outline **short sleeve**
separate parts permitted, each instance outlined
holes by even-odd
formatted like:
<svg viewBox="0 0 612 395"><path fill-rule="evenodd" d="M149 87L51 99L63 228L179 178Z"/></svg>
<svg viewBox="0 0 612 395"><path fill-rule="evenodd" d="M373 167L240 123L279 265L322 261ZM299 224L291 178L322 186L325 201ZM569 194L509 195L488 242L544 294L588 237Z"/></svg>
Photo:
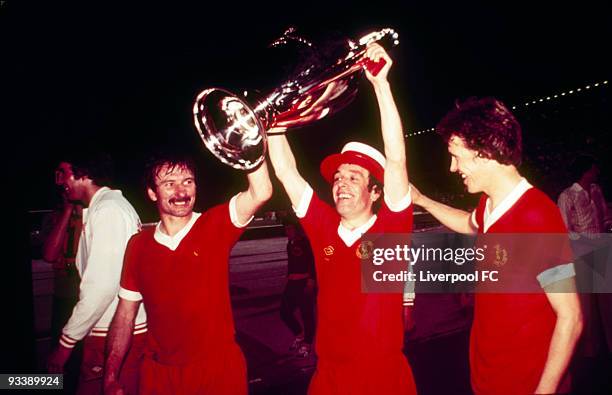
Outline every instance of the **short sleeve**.
<svg viewBox="0 0 612 395"><path fill-rule="evenodd" d="M124 257L124 261L120 283L119 296L123 299L134 301L139 301L143 299L138 285L137 276L137 267L138 263L137 259L138 255L137 249L138 241L137 242L138 235L134 235L128 243Z"/></svg>
<svg viewBox="0 0 612 395"><path fill-rule="evenodd" d="M317 194L313 192L307 207L302 218L298 217L303 228L310 241L313 248L317 248L314 245L322 232L337 232L340 218L335 209L320 199Z"/></svg>
<svg viewBox="0 0 612 395"><path fill-rule="evenodd" d="M236 243L246 228L244 225L240 227L233 223L230 208L230 203L226 201L226 203L215 206L205 212L199 226L204 230L200 232L200 236L205 240L201 240L202 243L209 243L214 242L214 238L221 239L230 244L230 248Z"/></svg>
<svg viewBox="0 0 612 395"><path fill-rule="evenodd" d="M399 207L396 204L394 208L389 207L386 200L385 200L377 214L384 226L384 232L401 233L408 233L412 231L413 227L413 205L409 203L400 210L395 210Z"/></svg>
<svg viewBox="0 0 612 395"><path fill-rule="evenodd" d="M390 202L386 193L384 194L383 198L386 205L392 212L399 212L404 210L412 204L411 194L411 190L412 186L410 184L407 194L401 199L395 203Z"/></svg>
<svg viewBox="0 0 612 395"><path fill-rule="evenodd" d="M546 197L541 196L539 204L535 204L523 212L523 222L528 228L526 233L535 234L528 237L530 246L526 248L537 258L537 262L533 262L538 271L534 274L542 288L555 282L576 276L573 261L573 254L566 227L558 207Z"/></svg>

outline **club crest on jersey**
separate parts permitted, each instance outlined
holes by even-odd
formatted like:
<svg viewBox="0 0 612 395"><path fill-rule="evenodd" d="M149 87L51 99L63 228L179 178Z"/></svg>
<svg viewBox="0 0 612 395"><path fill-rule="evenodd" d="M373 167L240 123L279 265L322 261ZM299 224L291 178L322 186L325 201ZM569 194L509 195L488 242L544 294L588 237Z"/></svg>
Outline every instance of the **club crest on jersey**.
<svg viewBox="0 0 612 395"><path fill-rule="evenodd" d="M507 250L503 248L498 244L496 244L495 247L495 259L492 263L496 266L502 266L506 264L508 260L508 254Z"/></svg>
<svg viewBox="0 0 612 395"><path fill-rule="evenodd" d="M360 243L355 251L356 255L359 259L367 259L371 256L373 249L373 242L368 240Z"/></svg>

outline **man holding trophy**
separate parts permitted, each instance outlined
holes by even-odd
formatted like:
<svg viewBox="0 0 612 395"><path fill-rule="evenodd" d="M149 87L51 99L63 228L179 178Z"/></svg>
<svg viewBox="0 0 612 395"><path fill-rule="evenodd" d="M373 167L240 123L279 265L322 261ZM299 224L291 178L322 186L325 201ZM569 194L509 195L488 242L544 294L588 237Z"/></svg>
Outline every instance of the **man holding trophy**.
<svg viewBox="0 0 612 395"><path fill-rule="evenodd" d="M410 367L402 352L403 328L401 294L366 294L361 291L360 261L357 254L362 235L368 232L383 233L406 233L412 230L412 209L406 162L405 145L401 122L387 78L393 61L379 44L372 43L367 46L364 59L382 67L378 72L366 67L366 75L375 91L380 111L385 155L365 144L354 142L346 144L341 153L329 156L321 164L321 174L331 184L335 209L322 201L298 172L294 156L284 134L268 136L269 156L275 172L285 189L313 247L319 285L316 351L318 358L318 365L310 384L309 394L412 394L416 392ZM376 212L377 203L381 208Z"/></svg>
<svg viewBox="0 0 612 395"><path fill-rule="evenodd" d="M364 35L358 42L347 41L347 54L326 67L311 65L255 105L249 105L241 97L219 88L207 88L197 96L193 109L195 125L206 147L222 162L236 169L249 170L249 193L240 193L229 203L210 210L218 220L202 225L192 211L195 194L195 179L191 168L182 162L162 161L151 168L148 195L159 207L161 221L155 231L144 232L130 241L120 292L122 300L114 320L109 343L105 384L108 392L122 393L116 379L129 339L129 331L136 306L144 301L150 316L150 338L156 341L158 352L146 360L143 372L144 393L176 393L176 388L188 388L184 393L246 394L245 367L233 338L227 280L227 262L231 246L257 209L270 197L271 188L266 169L265 158L267 148L276 174L283 185L312 245L319 282L317 352L318 366L310 385L310 394L416 394L410 367L403 353L403 307L401 294L366 294L361 291L360 238L367 232L408 233L412 228L412 209L402 125L387 78L392 61L378 41L385 37L397 44L397 34L390 28ZM385 156L370 146L355 142L347 144L340 154L330 155L321 165L322 175L332 186L335 209L320 200L297 170L296 163L284 133L285 129L318 120L348 105L356 95L356 75L365 67L367 77L374 88L380 109ZM197 287L200 275L181 276L193 286L188 288L173 279L176 274L158 272L153 278L146 263L158 259L172 260L173 250L185 253L178 263L198 261L207 257L191 236L199 228L233 235L216 259L218 269L209 287ZM176 337L176 323L189 323L189 317L173 311L163 291L153 286L159 278L173 283L173 297L183 297L201 326L187 325L182 327L190 336ZM229 351L235 354L234 362L218 364L215 359ZM222 314L213 315L201 314L205 305L222 310ZM216 294L195 294L199 289L217 289ZM203 371L198 357L210 362ZM181 204L174 210L166 210L172 202ZM226 342L220 343L215 333L222 334ZM209 304L222 296L223 303ZM283 38L292 39L290 29ZM206 330L218 327L226 328L222 331ZM214 217L208 212L199 218ZM208 265L195 265L200 271ZM192 347L204 343L211 347Z"/></svg>

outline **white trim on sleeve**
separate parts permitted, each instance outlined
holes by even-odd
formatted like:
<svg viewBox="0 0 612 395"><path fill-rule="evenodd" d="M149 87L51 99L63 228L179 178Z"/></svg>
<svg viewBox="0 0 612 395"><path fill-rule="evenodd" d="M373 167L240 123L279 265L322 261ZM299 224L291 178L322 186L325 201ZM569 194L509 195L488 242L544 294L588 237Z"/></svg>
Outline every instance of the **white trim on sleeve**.
<svg viewBox="0 0 612 395"><path fill-rule="evenodd" d="M537 279L541 287L543 288L555 282L566 279L572 277L576 275L573 263L569 263L563 264L548 269L537 275Z"/></svg>
<svg viewBox="0 0 612 395"><path fill-rule="evenodd" d="M141 301L143 298L140 292L137 292L125 289L121 287L119 289L118 296L123 299L136 302L137 301Z"/></svg>
<svg viewBox="0 0 612 395"><path fill-rule="evenodd" d="M314 192L311 186L307 184L307 185L301 197L297 208L293 207L295 213L298 218L304 218L308 210Z"/></svg>
<svg viewBox="0 0 612 395"><path fill-rule="evenodd" d="M62 334L59 339L59 342L63 347L68 348L73 348L76 346L77 340L73 339L67 335L66 334Z"/></svg>
<svg viewBox="0 0 612 395"><path fill-rule="evenodd" d="M243 228L247 226L253 219L254 217L253 215L243 224L239 222L238 217L236 205L236 201L238 196L241 192L232 197L229 203L229 212L231 221L235 227L239 228Z"/></svg>
<svg viewBox="0 0 612 395"><path fill-rule="evenodd" d="M406 209L410 206L412 202L411 195L411 186L409 186L409 188L408 192L399 202L395 203L390 202L388 198L388 195L385 190L384 196L384 200L388 208L393 212L400 212Z"/></svg>

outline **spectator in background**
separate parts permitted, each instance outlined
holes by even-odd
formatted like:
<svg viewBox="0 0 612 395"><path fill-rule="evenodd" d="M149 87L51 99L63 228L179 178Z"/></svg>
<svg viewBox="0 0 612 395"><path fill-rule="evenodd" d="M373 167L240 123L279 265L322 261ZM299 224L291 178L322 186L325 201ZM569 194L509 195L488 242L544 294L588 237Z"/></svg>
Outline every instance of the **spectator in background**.
<svg viewBox="0 0 612 395"><path fill-rule="evenodd" d="M45 218L42 228L44 236L42 255L45 261L51 263L54 271L54 291L52 321L52 334L55 338L61 334L61 329L70 317L72 310L78 299L79 276L75 266L75 258L82 228L82 204L77 201L69 201L66 191L63 187L65 171L55 170L55 183L60 187L61 203L58 208ZM65 169L69 167L68 163L60 162L58 168Z"/></svg>
<svg viewBox="0 0 612 395"><path fill-rule="evenodd" d="M560 195L558 199L558 204L564 221L572 238L578 238L580 233L587 237L595 237L596 234L604 233L612 221L612 218L607 208L607 204L600 187L597 183L600 171L598 166L594 158L589 156L581 155L576 158L570 168L570 174L574 182L571 186L564 190Z"/></svg>
<svg viewBox="0 0 612 395"><path fill-rule="evenodd" d="M44 217L41 227L42 247L42 258L52 266L53 272L53 295L51 319L51 334L54 341L58 341L62 329L70 317L73 309L78 300L80 278L75 265L75 258L82 228L82 203L68 200L66 192L62 185L64 181L64 172L55 171L55 183L60 187L59 194L61 200L55 210ZM64 373L64 390L71 394L75 391L77 383L82 351L80 346L76 352L72 352ZM68 164L61 161L59 167L65 168Z"/></svg>
<svg viewBox="0 0 612 395"><path fill-rule="evenodd" d="M295 337L290 349L297 351L298 355L306 358L311 352L315 328L315 320L314 315L315 303L314 292L316 279L314 265L314 259L310 244L303 230L296 221L288 218L285 221L285 229L288 240L287 244L288 270L287 282L281 299L280 314L282 320L292 332ZM299 307L302 324L296 319L294 314Z"/></svg>
<svg viewBox="0 0 612 395"><path fill-rule="evenodd" d="M112 165L109 157L100 155L96 156L77 152L74 157L60 164L57 169L57 178L64 190L69 201L80 201L85 207L83 211L83 228L78 246L75 264L81 278L79 299L68 322L64 327L57 347L48 360L49 373L62 373L65 364L77 342L84 339L83 354L78 389L79 394L102 394L102 379L104 372L104 349L107 333L118 302L119 282L123 265L124 252L129 238L139 231L141 225L139 217L133 207L122 195L121 191L108 188ZM138 375L144 349L144 340L147 324L144 309L140 308L137 313L135 324L129 330L137 335L124 362L124 369L121 380L130 393L138 393Z"/></svg>
<svg viewBox="0 0 612 395"><path fill-rule="evenodd" d="M606 236L602 235L609 228L612 221L602 190L598 184L600 169L594 157L579 154L571 164L569 171L573 184L562 192L557 201L564 221L569 231L576 260L576 268L577 282L581 291L580 297L585 323L585 329L578 347L577 356L582 358L575 366L577 379L583 387L589 386L598 379L594 374L593 366L597 358L612 351L612 293L592 293L597 291L599 274L593 271L598 255L594 253L601 245Z"/></svg>

